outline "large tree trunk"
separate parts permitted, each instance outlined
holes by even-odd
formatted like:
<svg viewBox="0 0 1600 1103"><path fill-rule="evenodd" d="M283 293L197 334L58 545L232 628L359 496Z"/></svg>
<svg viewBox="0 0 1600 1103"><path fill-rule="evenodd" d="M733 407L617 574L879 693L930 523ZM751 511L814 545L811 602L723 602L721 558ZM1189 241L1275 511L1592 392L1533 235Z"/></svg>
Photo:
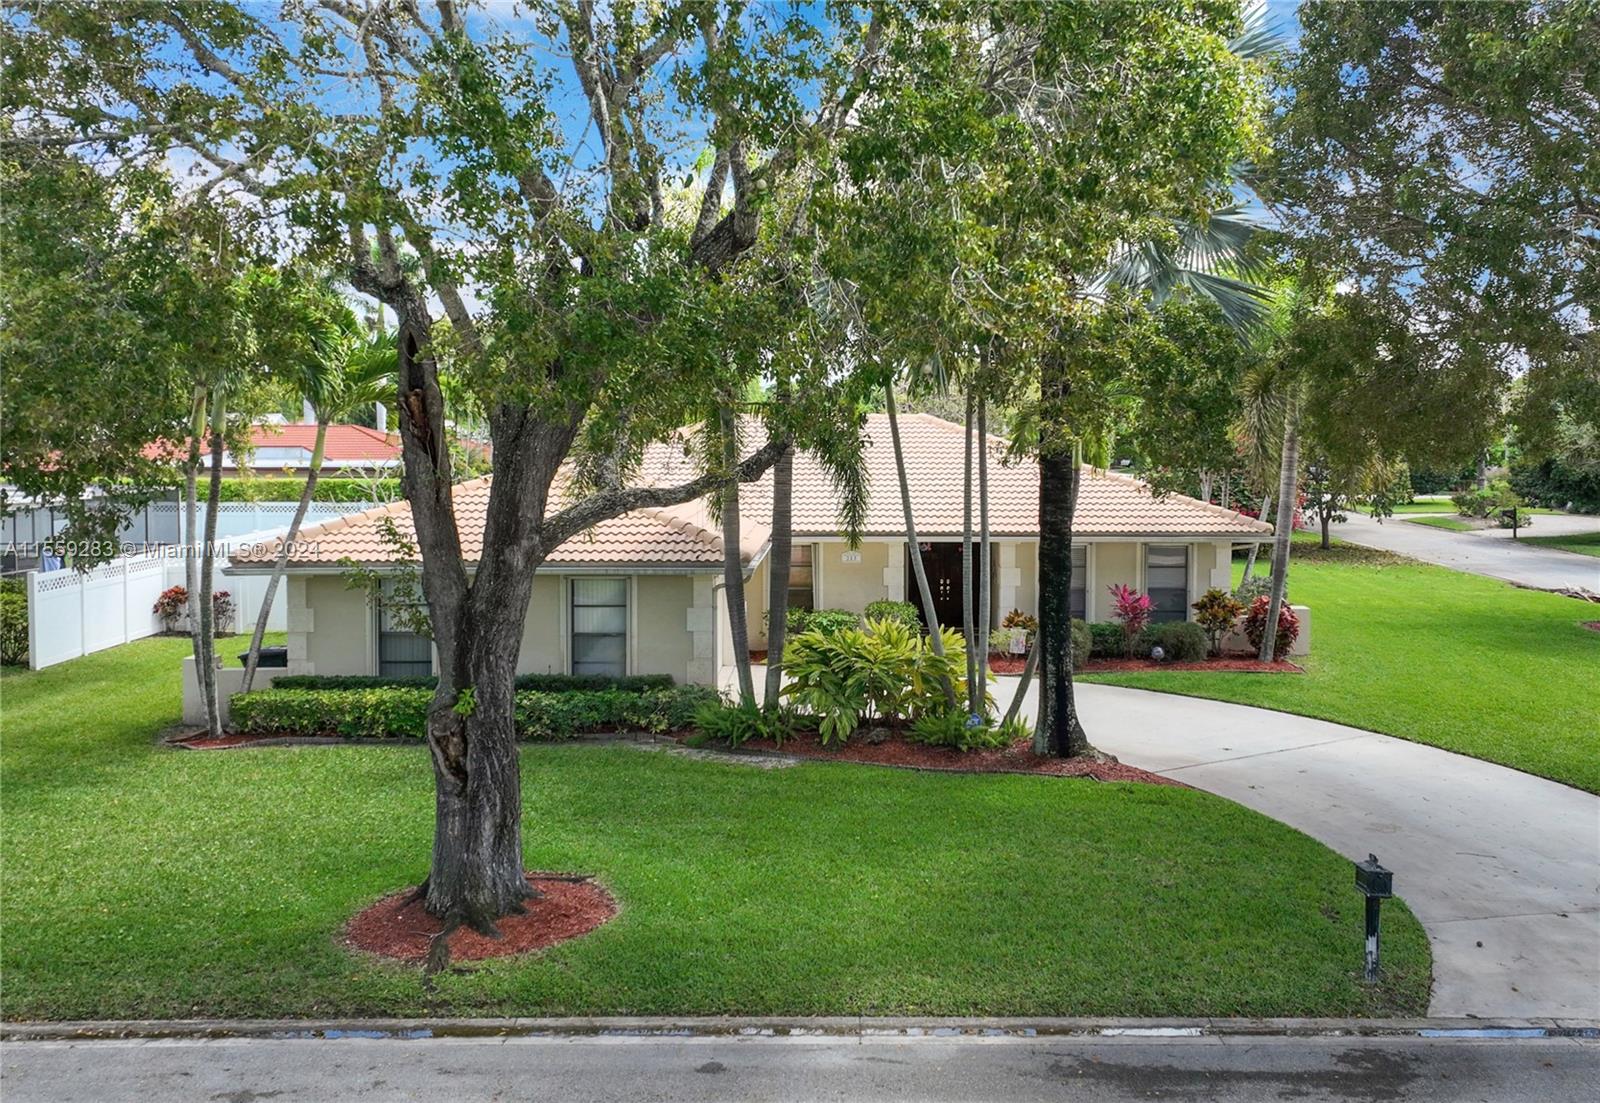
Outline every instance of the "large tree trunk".
<svg viewBox="0 0 1600 1103"><path fill-rule="evenodd" d="M738 447L734 415L728 407L720 410L722 459L727 475L727 480L722 491L721 524L724 547L724 583L741 706L754 707L754 687L748 635L748 615L740 548L740 524L739 483L734 471L738 461Z"/></svg>
<svg viewBox="0 0 1600 1103"><path fill-rule="evenodd" d="M1251 544L1241 578L1241 584L1252 577L1256 563L1260 546L1260 540ZM1264 520L1271 511L1273 499L1270 489L1263 497L1259 518Z"/></svg>
<svg viewBox="0 0 1600 1103"><path fill-rule="evenodd" d="M786 639L786 624L792 560L792 497L794 453L790 447L774 467L771 542L768 558L768 604L767 667L764 689L764 707L770 712L779 708L782 683L782 657Z"/></svg>
<svg viewBox="0 0 1600 1103"><path fill-rule="evenodd" d="M962 579L963 589L962 605L963 623L963 635L966 651L966 666L969 715L977 715L979 711L979 662L977 634L975 630L973 550L974 537L973 524L973 440L975 405L974 395L969 386L965 395L964 441Z"/></svg>
<svg viewBox="0 0 1600 1103"><path fill-rule="evenodd" d="M1092 751L1075 709L1071 648L1072 528L1081 470L1075 442L1066 438L1060 427L1046 424L1041 434L1039 465L1040 480L1039 563L1040 714L1034 740L1034 752L1064 757L1083 755ZM1041 395L1045 404L1065 405L1068 382L1059 375L1054 358L1046 356L1041 365Z"/></svg>
<svg viewBox="0 0 1600 1103"><path fill-rule="evenodd" d="M1269 662L1275 660L1276 642L1276 628L1281 607L1284 600L1291 545L1298 472L1298 397L1291 395L1287 403L1278 495L1270 594L1266 625L1258 655L1260 661Z"/></svg>
<svg viewBox="0 0 1600 1103"><path fill-rule="evenodd" d="M688 501L719 490L710 475L674 487L604 488L547 516L553 484L581 426L586 405L580 399L557 411L513 403L492 406L488 416L494 461L480 555L470 582L453 505L453 474L437 365L428 344L432 324L426 296L401 276L393 242L380 238L384 271L356 268L357 289L383 297L399 318L398 416L406 491L422 561L421 579L437 658L438 685L429 707L426 733L436 784L436 825L429 875L419 890L427 911L444 921L447 932L464 923L484 932L535 894L525 879L521 844L522 801L515 722L514 675L535 574L553 549L602 520L630 511ZM777 461L789 441L773 440L738 466L738 479L752 481Z"/></svg>
<svg viewBox="0 0 1600 1103"><path fill-rule="evenodd" d="M988 444L986 410L986 399L980 396L977 415L978 443L978 485L980 522L979 541L978 647L979 657L979 674L976 698L979 713L988 716L987 701L988 659L990 646L991 604L991 547L988 498Z"/></svg>
<svg viewBox="0 0 1600 1103"><path fill-rule="evenodd" d="M1327 550L1331 547L1330 534L1331 512L1325 511L1320 514L1320 546L1323 550Z"/></svg>
<svg viewBox="0 0 1600 1103"><path fill-rule="evenodd" d="M929 643L936 656L943 657L944 651L941 629L920 551L920 544L916 531L902 444L899 432L897 410L891 381L885 388L887 411L906 531L906 537L915 579L929 634ZM951 709L958 707L954 686L946 679L942 679L947 703Z"/></svg>
<svg viewBox="0 0 1600 1103"><path fill-rule="evenodd" d="M327 427L327 419L319 417L308 474L294 515L282 543L259 610L252 636L240 692L249 692L252 688L264 636L275 596L285 571L290 548L296 540L314 495L324 458Z"/></svg>
<svg viewBox="0 0 1600 1103"><path fill-rule="evenodd" d="M208 734L213 738L221 738L223 734L216 681L215 620L212 600L215 556L214 549L221 494L222 464L224 452L223 432L225 415L222 390L218 389L214 393L211 405L211 461L207 500L208 506L199 571L199 621L197 671L199 688L206 708Z"/></svg>

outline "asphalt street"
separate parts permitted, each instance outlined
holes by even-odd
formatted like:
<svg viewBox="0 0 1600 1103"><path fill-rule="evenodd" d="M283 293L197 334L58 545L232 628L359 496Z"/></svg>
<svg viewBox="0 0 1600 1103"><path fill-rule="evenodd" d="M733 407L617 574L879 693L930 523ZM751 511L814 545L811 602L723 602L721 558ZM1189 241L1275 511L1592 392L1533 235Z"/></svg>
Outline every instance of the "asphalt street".
<svg viewBox="0 0 1600 1103"><path fill-rule="evenodd" d="M925 1101L980 1100L1017 1103L1051 1100L1296 1101L1593 1101L1600 1078L1600 1041L1565 1038L1467 1040L1408 1037L753 1037L653 1037L624 1036L392 1039L16 1041L0 1047L5 1103L267 1103L424 1100L591 1103L616 1100Z"/></svg>

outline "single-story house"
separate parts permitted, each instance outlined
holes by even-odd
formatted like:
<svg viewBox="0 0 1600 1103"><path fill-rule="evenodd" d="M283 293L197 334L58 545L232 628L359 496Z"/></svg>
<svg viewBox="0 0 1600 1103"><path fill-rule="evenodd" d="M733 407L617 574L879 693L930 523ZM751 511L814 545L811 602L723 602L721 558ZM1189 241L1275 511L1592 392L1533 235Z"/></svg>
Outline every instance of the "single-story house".
<svg viewBox="0 0 1600 1103"><path fill-rule="evenodd" d="M221 468L230 477L251 472L261 476L306 475L310 468L317 429L315 421L289 422L276 418L253 423L250 427L251 452L242 465L231 449L224 451ZM398 476L403 465L399 435L364 426L340 423L327 426L322 472L326 476L355 473ZM186 445L160 442L146 446L144 453L150 459L181 462ZM209 451L201 451L201 468L210 468Z"/></svg>
<svg viewBox="0 0 1600 1103"><path fill-rule="evenodd" d="M667 673L684 682L725 685L733 668L722 573L724 544L703 500L673 507L641 510L601 523L557 549L538 570L518 661L518 672ZM1110 585L1123 582L1152 595L1159 619L1187 619L1192 601L1207 588L1229 586L1233 548L1270 539L1271 526L1235 511L1179 495L1156 496L1135 477L1085 468L1075 525L1073 614L1089 620L1110 620ZM401 502L323 523L302 533L287 569L289 669L316 674L426 674L433 668L432 644L408 632L344 578L346 559L380 570L396 562L380 525L388 517L403 534L411 528L409 504ZM790 605L862 611L871 600L916 598L887 418L872 414L865 429L870 502L860 544L852 549L840 534L834 491L824 469L805 453L795 459L792 520L794 550ZM931 416L910 414L901 419L914 516L940 622L961 624L963 427ZM1005 463L1005 441L991 437L989 516L993 545L989 603L995 627L1010 609L1036 613L1038 588L1038 473L1033 462ZM741 488L740 558L744 568L752 648L764 648L771 499L771 476ZM480 549L491 476L459 484L454 497L464 553L471 559ZM644 465L647 478L664 483L691 478L695 469L682 446L654 447ZM263 545L233 556L226 573L269 572L277 548Z"/></svg>

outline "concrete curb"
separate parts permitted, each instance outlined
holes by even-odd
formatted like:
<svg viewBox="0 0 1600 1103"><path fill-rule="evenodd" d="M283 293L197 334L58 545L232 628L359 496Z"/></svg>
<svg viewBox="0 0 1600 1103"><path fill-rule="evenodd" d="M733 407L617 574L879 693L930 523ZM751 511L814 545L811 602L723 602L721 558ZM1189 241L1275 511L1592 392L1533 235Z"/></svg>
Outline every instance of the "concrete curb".
<svg viewBox="0 0 1600 1103"><path fill-rule="evenodd" d="M1600 1021L1544 1018L1469 1019L1213 1018L1167 1019L1123 1018L994 1018L646 1016L642 1017L363 1019L335 1020L268 1019L264 1020L112 1020L57 1022L11 1022L0 1024L0 1041L299 1039L557 1038L626 1037L874 1038L1197 1037L1410 1037L1480 1039L1561 1038L1600 1039Z"/></svg>

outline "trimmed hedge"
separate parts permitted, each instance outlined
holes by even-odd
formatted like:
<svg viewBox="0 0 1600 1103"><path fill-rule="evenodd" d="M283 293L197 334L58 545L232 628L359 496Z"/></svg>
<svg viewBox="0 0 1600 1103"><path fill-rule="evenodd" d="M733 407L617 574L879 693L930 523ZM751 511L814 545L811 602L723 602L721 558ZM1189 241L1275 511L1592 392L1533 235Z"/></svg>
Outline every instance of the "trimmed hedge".
<svg viewBox="0 0 1600 1103"><path fill-rule="evenodd" d="M1072 618L1069 624L1072 653L1072 663L1075 670L1081 668L1088 660L1093 652L1093 635L1089 624L1082 619Z"/></svg>
<svg viewBox="0 0 1600 1103"><path fill-rule="evenodd" d="M908 601L876 600L865 605L863 617L866 621L885 620L894 620L920 631L921 623L916 607Z"/></svg>
<svg viewBox="0 0 1600 1103"><path fill-rule="evenodd" d="M1209 644L1205 631L1199 624L1185 621L1155 623L1143 630L1135 643L1135 653L1141 657L1148 657L1155 646L1162 647L1166 662L1194 662L1202 660L1207 656Z"/></svg>
<svg viewBox="0 0 1600 1103"><path fill-rule="evenodd" d="M517 690L545 693L559 693L616 690L635 692L673 688L676 682L669 674L645 674L617 677L597 675L581 675L537 673L517 676L514 683ZM275 679L273 689L350 691L384 688L433 689L438 685L436 676L391 677L367 675L287 675Z"/></svg>
<svg viewBox="0 0 1600 1103"><path fill-rule="evenodd" d="M424 686L384 686L362 689L282 689L275 687L232 697L232 720L236 729L247 734L284 734L300 736L338 736L349 739L423 739L433 690ZM717 693L707 686L677 686L633 691L619 689L579 690L550 693L519 691L516 695L514 724L519 739L534 741L568 739L585 732L626 730L669 731L690 727L698 710L719 700Z"/></svg>
<svg viewBox="0 0 1600 1103"><path fill-rule="evenodd" d="M29 634L27 598L25 594L7 590L0 593L0 665L21 665L27 663Z"/></svg>
<svg viewBox="0 0 1600 1103"><path fill-rule="evenodd" d="M403 500L404 492L399 478L366 479L324 475L319 478L312 500L320 502L363 503L373 502L375 492L383 502ZM303 492L304 479L296 477L261 476L252 478L229 477L222 480L221 500L225 502L297 502Z"/></svg>
<svg viewBox="0 0 1600 1103"><path fill-rule="evenodd" d="M1090 656L1096 658L1122 658L1125 654L1125 635L1121 624L1114 622L1094 622L1088 624L1091 641Z"/></svg>

